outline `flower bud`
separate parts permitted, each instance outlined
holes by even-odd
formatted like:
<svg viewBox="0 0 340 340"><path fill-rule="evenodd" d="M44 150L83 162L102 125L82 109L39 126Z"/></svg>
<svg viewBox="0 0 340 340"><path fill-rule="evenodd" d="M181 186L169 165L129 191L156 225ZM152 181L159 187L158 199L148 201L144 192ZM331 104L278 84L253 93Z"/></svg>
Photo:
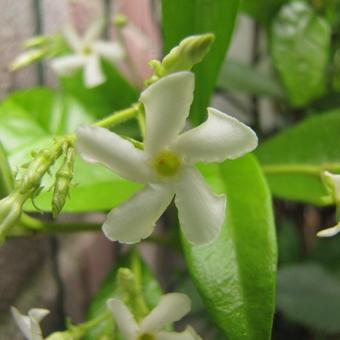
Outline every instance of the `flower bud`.
<svg viewBox="0 0 340 340"><path fill-rule="evenodd" d="M125 15L119 14L118 14L113 18L112 22L115 26L119 27L123 27L127 25L128 23L128 19Z"/></svg>
<svg viewBox="0 0 340 340"><path fill-rule="evenodd" d="M61 211L66 201L73 176L73 170L74 164L75 152L73 147L69 147L62 165L57 172L55 177L55 181L53 194L52 199L52 209L53 217L56 218Z"/></svg>
<svg viewBox="0 0 340 340"><path fill-rule="evenodd" d="M9 230L16 225L20 218L22 211L22 206L26 199L25 195L23 195L17 192L12 192L10 195L0 200L0 244L3 243Z"/></svg>
<svg viewBox="0 0 340 340"><path fill-rule="evenodd" d="M202 61L205 56L208 52L215 38L213 34L208 33L199 35L191 36L185 39L177 46L173 48L167 56L163 59L162 64L164 72L163 76L171 73L180 71L191 70L194 65Z"/></svg>
<svg viewBox="0 0 340 340"><path fill-rule="evenodd" d="M24 52L16 57L14 61L10 66L10 70L12 71L16 71L27 66L32 64L44 58L47 54L47 53L46 49L36 48Z"/></svg>
<svg viewBox="0 0 340 340"><path fill-rule="evenodd" d="M35 36L26 40L24 44L24 48L33 48L40 47L44 46L49 43L49 37L44 35L38 35L40 36Z"/></svg>
<svg viewBox="0 0 340 340"><path fill-rule="evenodd" d="M61 152L61 146L57 144L54 149L50 150L48 149L44 149L40 151L33 155L34 159L31 163L30 162L26 171L23 176L18 183L20 193L24 194L29 191L33 189L38 189L40 185L41 180L44 174L47 172L54 162L59 156Z"/></svg>

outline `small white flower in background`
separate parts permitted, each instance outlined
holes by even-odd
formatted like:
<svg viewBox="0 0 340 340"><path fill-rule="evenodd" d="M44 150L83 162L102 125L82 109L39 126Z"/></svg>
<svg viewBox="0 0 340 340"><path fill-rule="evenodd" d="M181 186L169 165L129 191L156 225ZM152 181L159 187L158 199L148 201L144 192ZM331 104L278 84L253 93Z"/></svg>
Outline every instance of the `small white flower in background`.
<svg viewBox="0 0 340 340"><path fill-rule="evenodd" d="M80 68L84 67L84 79L85 85L89 88L97 86L105 82L105 77L102 70L100 60L101 57L113 63L120 61L124 56L124 52L122 46L117 42L110 42L99 40L103 27L102 22L96 22L90 26L83 38L80 38L72 26L67 26L64 31L64 36L68 43L75 53L72 55L62 56L52 60L51 65L55 72L61 75L67 76L70 75Z"/></svg>
<svg viewBox="0 0 340 340"><path fill-rule="evenodd" d="M340 175L338 174L333 174L327 171L326 170L323 174L323 180L336 205L340 205ZM330 237L334 236L340 232L340 221L338 224L332 227L319 231L317 234L318 237Z"/></svg>
<svg viewBox="0 0 340 340"><path fill-rule="evenodd" d="M119 329L126 340L196 340L201 339L193 329L189 326L183 333L162 331L163 327L179 320L190 311L191 307L190 299L186 295L179 293L170 293L162 296L157 306L138 324L126 305L120 299L112 299L108 300L107 305L112 312L113 316L117 323Z"/></svg>
<svg viewBox="0 0 340 340"><path fill-rule="evenodd" d="M41 309L35 308L29 310L28 315L24 315L19 312L15 307L11 307L12 314L17 324L24 335L28 340L43 340L42 332L39 323L45 316L49 314L49 311L45 309Z"/></svg>
<svg viewBox="0 0 340 340"><path fill-rule="evenodd" d="M215 195L207 185L199 172L193 165L198 162L220 162L226 159L235 159L252 150L257 146L257 135L248 127L237 120L213 108L208 108L208 119L201 125L188 131L181 133L189 113L194 91L194 74L186 71L172 74L161 79L145 90L141 95L140 100L144 105L145 110L146 128L143 151L136 148L128 141L104 128L96 127L80 127L77 131L77 148L83 160L93 163L99 162L110 168L119 175L129 180L146 184L144 188L127 201L110 212L102 229L109 239L127 243L136 243L150 235L156 222L175 196L175 203L178 209L181 227L187 239L195 244L207 244L217 238L224 222L226 199L224 195Z"/></svg>

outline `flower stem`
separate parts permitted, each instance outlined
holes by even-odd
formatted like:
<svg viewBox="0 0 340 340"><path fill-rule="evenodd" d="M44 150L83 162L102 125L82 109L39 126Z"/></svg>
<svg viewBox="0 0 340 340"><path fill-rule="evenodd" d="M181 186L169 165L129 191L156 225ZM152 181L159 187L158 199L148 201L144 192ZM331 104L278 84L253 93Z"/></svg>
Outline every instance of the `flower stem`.
<svg viewBox="0 0 340 340"><path fill-rule="evenodd" d="M110 128L120 124L130 119L137 117L140 110L140 104L135 104L129 108L116 112L109 116L99 121L94 124L96 126L108 128Z"/></svg>
<svg viewBox="0 0 340 340"><path fill-rule="evenodd" d="M340 163L325 163L320 165L304 164L293 164L271 165L263 165L262 168L265 174L269 175L274 174L303 174L307 175L320 176L322 172L327 170L329 171L340 172Z"/></svg>

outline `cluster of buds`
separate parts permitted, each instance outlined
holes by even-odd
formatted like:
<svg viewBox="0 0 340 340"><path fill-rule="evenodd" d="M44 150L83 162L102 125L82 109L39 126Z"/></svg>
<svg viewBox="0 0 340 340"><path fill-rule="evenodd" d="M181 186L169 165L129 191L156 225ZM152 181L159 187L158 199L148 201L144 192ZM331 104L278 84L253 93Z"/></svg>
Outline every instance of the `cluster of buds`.
<svg viewBox="0 0 340 340"><path fill-rule="evenodd" d="M211 46L215 39L214 35L210 33L191 36L181 41L179 45L175 47L166 55L162 61L156 60L151 60L149 63L155 74L144 83L147 87L161 78L172 73L183 71L190 71L194 65L200 63L209 51Z"/></svg>
<svg viewBox="0 0 340 340"><path fill-rule="evenodd" d="M75 150L72 146L66 145L64 153L65 157L62 164L56 173L53 193L52 200L52 212L54 219L58 216L64 206L66 200L69 195L69 190L73 177L73 172L75 156Z"/></svg>
<svg viewBox="0 0 340 340"><path fill-rule="evenodd" d="M34 37L30 39L25 42L24 47L25 51L17 57L14 61L10 66L11 71L15 71L37 62L45 58L52 58L58 55L67 50L67 45L61 34L55 34L49 36L43 35Z"/></svg>
<svg viewBox="0 0 340 340"><path fill-rule="evenodd" d="M55 178L52 200L52 209L54 217L58 215L63 207L67 198L73 175L73 167L75 152L71 141L66 138L55 142L51 148L47 148L32 152L33 160L22 167L24 170L15 181L13 190L5 197L0 202L0 244L4 241L6 237L19 222L21 217L24 203L30 198L34 199L42 189L41 184L42 179L50 170L55 161L63 154L65 154L64 161L56 173Z"/></svg>

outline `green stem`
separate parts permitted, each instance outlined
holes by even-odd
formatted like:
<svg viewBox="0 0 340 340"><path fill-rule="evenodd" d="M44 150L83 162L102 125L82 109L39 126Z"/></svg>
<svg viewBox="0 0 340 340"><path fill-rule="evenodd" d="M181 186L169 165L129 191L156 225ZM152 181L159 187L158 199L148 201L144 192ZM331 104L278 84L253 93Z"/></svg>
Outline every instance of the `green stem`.
<svg viewBox="0 0 340 340"><path fill-rule="evenodd" d="M266 165L262 166L263 171L267 174L291 174L289 173L300 174L319 176L324 171L328 170L329 171L340 172L340 163L326 163L318 165L305 164L307 165L301 164L293 164L271 165Z"/></svg>
<svg viewBox="0 0 340 340"><path fill-rule="evenodd" d="M5 151L1 142L0 143L0 200L3 196L4 197L10 193L13 190L14 186L14 181L12 173L9 165L7 156Z"/></svg>
<svg viewBox="0 0 340 340"><path fill-rule="evenodd" d="M104 118L104 119L99 121L94 124L96 126L108 128L110 128L122 123L130 119L137 117L139 110L140 104L136 104L131 107L117 112L108 117Z"/></svg>

